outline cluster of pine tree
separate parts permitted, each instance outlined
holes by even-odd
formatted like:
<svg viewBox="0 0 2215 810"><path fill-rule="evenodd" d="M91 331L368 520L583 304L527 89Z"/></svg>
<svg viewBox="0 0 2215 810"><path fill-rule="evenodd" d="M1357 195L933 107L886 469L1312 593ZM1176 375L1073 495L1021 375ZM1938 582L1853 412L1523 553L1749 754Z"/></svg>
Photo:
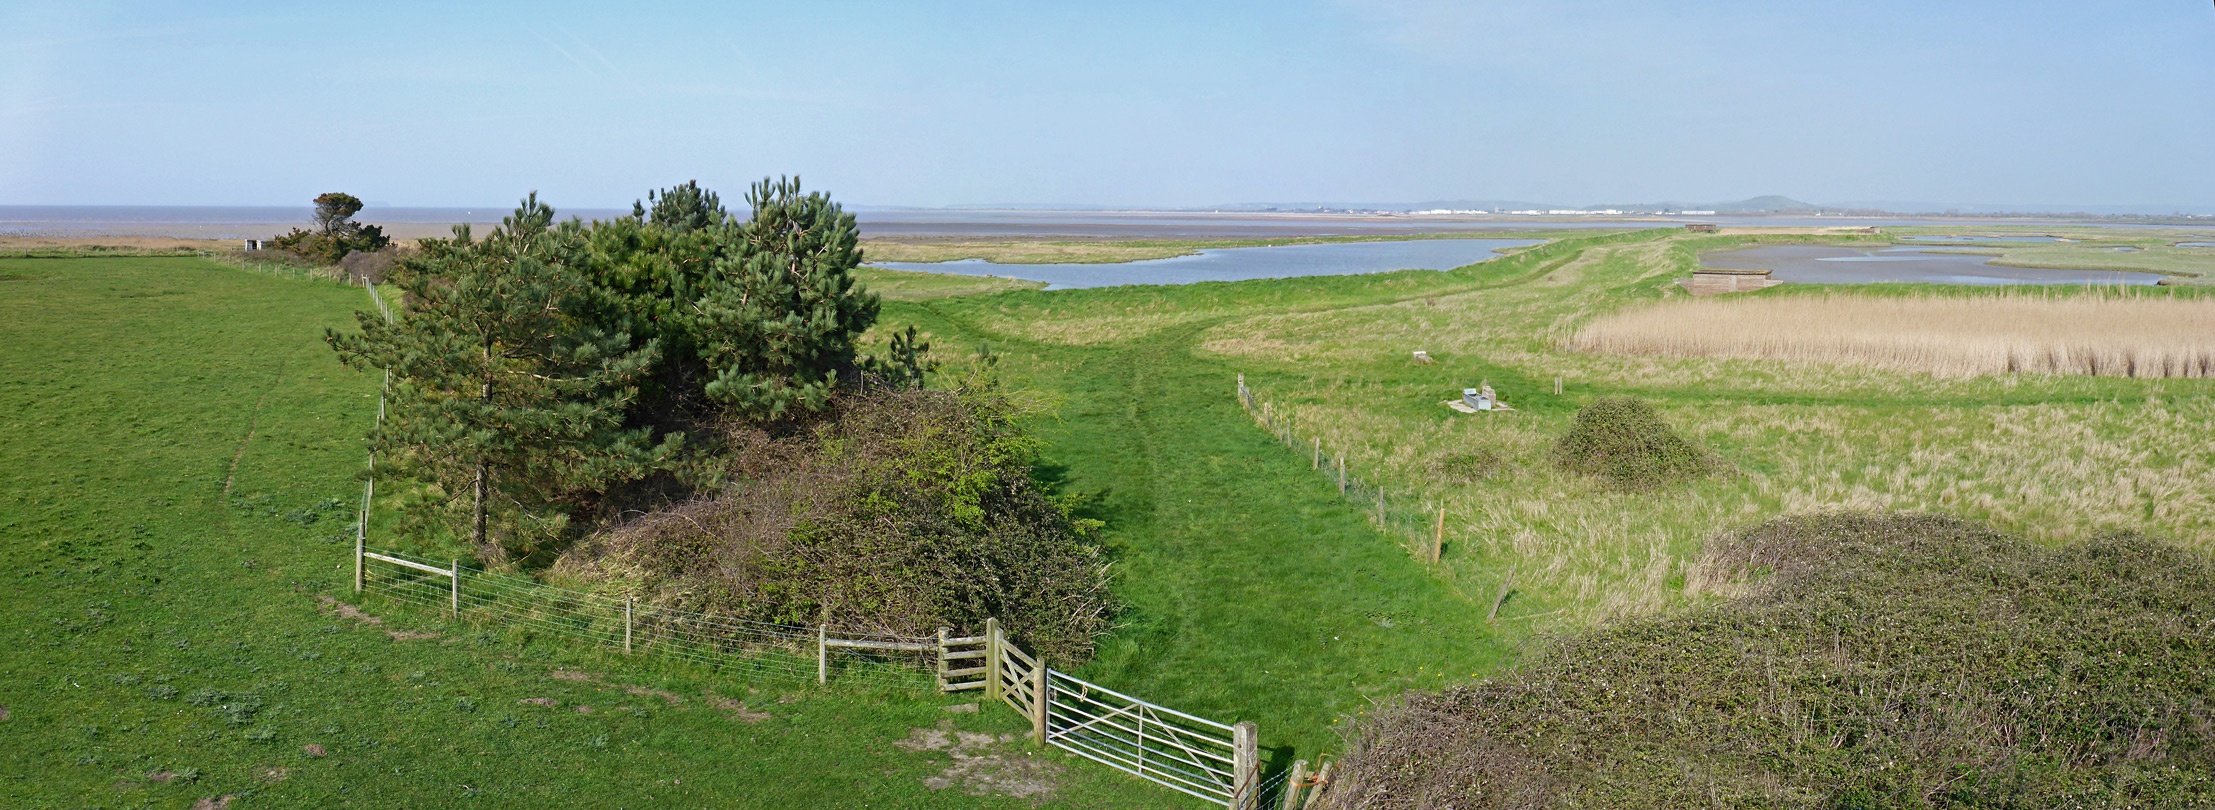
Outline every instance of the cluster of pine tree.
<svg viewBox="0 0 2215 810"><path fill-rule="evenodd" d="M651 194L626 217L594 222L562 221L534 194L483 239L459 225L452 239L425 239L395 274L405 296L396 322L362 313L359 333L326 335L345 363L391 373L391 415L370 437L377 454L420 483L406 512L410 533L463 533L486 561L546 558L577 516L596 514L624 488L694 488L718 476L712 427L735 419L770 424L824 411L836 390L871 378L899 386L919 385L926 365L910 332L888 360L859 356L856 343L878 316L878 299L855 283L861 255L855 219L821 192L803 194L796 178L753 185L743 214L726 211L716 195L692 183Z"/></svg>

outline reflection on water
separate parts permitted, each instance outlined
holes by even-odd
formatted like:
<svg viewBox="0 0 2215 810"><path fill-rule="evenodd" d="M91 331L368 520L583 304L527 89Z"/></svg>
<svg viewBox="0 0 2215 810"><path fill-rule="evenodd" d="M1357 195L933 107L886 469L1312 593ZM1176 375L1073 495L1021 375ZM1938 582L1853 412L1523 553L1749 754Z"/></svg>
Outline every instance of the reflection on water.
<svg viewBox="0 0 2215 810"><path fill-rule="evenodd" d="M1497 258L1499 250L1537 244L1543 240L1472 238L1339 243L1202 250L1194 255L1110 264L1004 264L975 260L929 263L903 262L868 262L872 266L898 270L1010 277L1047 282L1050 290L1138 284L1176 284L1324 275L1349 275L1408 269L1447 270Z"/></svg>
<svg viewBox="0 0 2215 810"><path fill-rule="evenodd" d="M1776 281L1831 284L1881 283L1922 283L1988 285L2033 284L2156 284L2162 277L2158 274L2123 271L2069 270L2015 267L1989 264L1993 257L1963 254L1935 253L1919 248L1892 247L1874 249L1807 245L1779 245L1712 253L1701 256L1702 265L1715 268L1769 270Z"/></svg>
<svg viewBox="0 0 2215 810"><path fill-rule="evenodd" d="M2215 242L2184 242L2176 244L2179 247L2215 247Z"/></svg>
<svg viewBox="0 0 2215 810"><path fill-rule="evenodd" d="M1903 237L1908 241L1955 242L2061 242L2069 240L2051 236L1993 236L1971 235L1920 235Z"/></svg>

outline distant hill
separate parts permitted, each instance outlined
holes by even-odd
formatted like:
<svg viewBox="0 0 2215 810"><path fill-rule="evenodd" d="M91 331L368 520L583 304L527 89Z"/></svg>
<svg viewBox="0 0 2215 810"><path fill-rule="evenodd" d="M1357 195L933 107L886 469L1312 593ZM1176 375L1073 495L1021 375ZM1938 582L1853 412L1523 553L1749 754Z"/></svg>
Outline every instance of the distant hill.
<svg viewBox="0 0 2215 810"><path fill-rule="evenodd" d="M1616 210L1639 213L1659 213L1695 210L1734 214L1763 214L1818 211L1826 208L1778 195L1765 195L1734 202L1681 202L1675 201L1634 204L1612 204L1585 206L1584 210Z"/></svg>

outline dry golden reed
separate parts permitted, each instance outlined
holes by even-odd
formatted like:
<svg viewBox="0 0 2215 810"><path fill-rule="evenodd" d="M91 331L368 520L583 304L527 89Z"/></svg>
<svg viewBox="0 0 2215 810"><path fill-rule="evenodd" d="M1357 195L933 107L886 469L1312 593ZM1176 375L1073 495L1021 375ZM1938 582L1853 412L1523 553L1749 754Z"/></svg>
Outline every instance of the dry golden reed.
<svg viewBox="0 0 2215 810"><path fill-rule="evenodd" d="M2156 378L2215 378L2215 299L2154 298L2128 294L2055 297L2013 294L1983 297L1876 297L1839 295L1681 300L1603 317L1580 329L1570 341L1573 349L1600 352L1841 363L1959 377L2016 372Z"/></svg>

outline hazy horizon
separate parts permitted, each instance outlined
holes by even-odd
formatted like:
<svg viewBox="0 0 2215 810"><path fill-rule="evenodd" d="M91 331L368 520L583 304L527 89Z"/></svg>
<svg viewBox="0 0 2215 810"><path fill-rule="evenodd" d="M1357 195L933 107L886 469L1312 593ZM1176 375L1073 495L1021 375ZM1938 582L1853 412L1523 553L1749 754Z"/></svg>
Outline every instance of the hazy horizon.
<svg viewBox="0 0 2215 810"><path fill-rule="evenodd" d="M1823 206L1872 200L1935 201L1928 210L2215 212L2215 8L2200 3L2098 8L2066 3L1651 4L1319 0L1292 4L1165 4L1039 8L1008 4L614 8L466 8L404 2L372 10L251 4L24 3L0 13L0 204L298 206L321 191L343 190L392 207L499 207L535 189L559 208L618 210L653 189L696 179L734 200L758 177L795 173L854 207L1172 210L1317 200L1359 205L1507 199L1562 206L1723 202L1776 194Z"/></svg>

